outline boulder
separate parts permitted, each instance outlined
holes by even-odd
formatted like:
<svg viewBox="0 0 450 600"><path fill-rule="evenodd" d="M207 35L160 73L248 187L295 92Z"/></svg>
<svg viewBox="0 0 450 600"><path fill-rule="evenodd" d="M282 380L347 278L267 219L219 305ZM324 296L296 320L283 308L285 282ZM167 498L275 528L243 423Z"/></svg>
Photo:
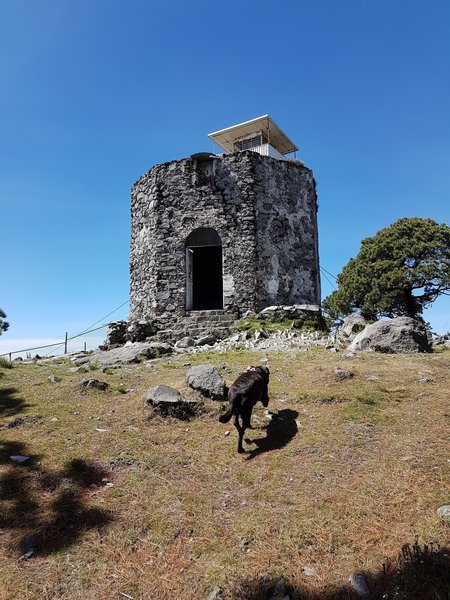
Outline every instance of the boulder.
<svg viewBox="0 0 450 600"><path fill-rule="evenodd" d="M88 357L89 364L100 369L119 367L126 364L139 362L143 360L156 358L164 354L172 352L172 346L163 342L138 342L134 343L128 342L124 346L105 351L97 351ZM75 364L79 365L79 361L75 361Z"/></svg>
<svg viewBox="0 0 450 600"><path fill-rule="evenodd" d="M209 364L202 364L194 366L189 369L186 375L186 384L193 389L198 391L203 395L214 400L223 400L227 392L226 386L223 380L213 365Z"/></svg>
<svg viewBox="0 0 450 600"><path fill-rule="evenodd" d="M423 323L408 317L397 317L397 318L386 320L381 320L366 326L364 330L357 335L348 347L348 352L363 352L374 351L386 353L405 353L426 352L430 352L430 346L425 328Z"/></svg>
<svg viewBox="0 0 450 600"><path fill-rule="evenodd" d="M166 385L159 385L145 392L143 399L144 403L153 407L155 411L163 416L170 416L185 420L195 415L200 406L198 402L191 400L185 400L177 389L171 387Z"/></svg>
<svg viewBox="0 0 450 600"><path fill-rule="evenodd" d="M346 317L342 325L339 329L338 333L340 337L350 341L367 326L367 321L360 314L354 313Z"/></svg>

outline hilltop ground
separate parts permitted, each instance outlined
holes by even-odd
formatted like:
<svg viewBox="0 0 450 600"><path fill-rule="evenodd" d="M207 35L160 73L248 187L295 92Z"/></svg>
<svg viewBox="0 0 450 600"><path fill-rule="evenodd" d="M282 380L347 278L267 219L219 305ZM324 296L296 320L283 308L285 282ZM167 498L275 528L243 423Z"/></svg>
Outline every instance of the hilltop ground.
<svg viewBox="0 0 450 600"><path fill-rule="evenodd" d="M347 582L351 573L364 572L374 597L446 599L445 559L437 569L432 559L419 573L395 562L404 544L438 542L444 549L450 546L449 525L437 516L436 509L450 501L449 407L450 352L408 356L369 354L349 358L318 348L306 352L269 354L271 410L279 416L269 422L260 404L254 412L254 428L246 435L253 440L246 455L237 455L235 428L217 422L222 403L206 401L201 415L189 422L157 417L141 401L145 391L161 382L185 390L186 363L213 362L229 385L248 364L257 364L263 354L235 351L222 354L177 355L105 372L70 373L68 361L0 367L1 471L0 599L170 599L197 600L206 598L215 585L223 588L222 599L262 599L270 583L283 576L292 598L354 598ZM88 375L110 383L109 391L81 390L78 382ZM355 377L338 382L333 369L338 366L353 372ZM31 458L21 465L11 462L10 455L26 455ZM61 381L50 382L51 374Z"/></svg>

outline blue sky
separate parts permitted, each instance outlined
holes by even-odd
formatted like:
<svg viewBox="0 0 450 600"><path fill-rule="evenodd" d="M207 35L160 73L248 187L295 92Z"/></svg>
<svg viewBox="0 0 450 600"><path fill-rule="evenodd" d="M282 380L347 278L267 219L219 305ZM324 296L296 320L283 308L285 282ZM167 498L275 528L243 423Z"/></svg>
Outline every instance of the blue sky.
<svg viewBox="0 0 450 600"><path fill-rule="evenodd" d="M321 265L335 276L358 250L361 240L404 216L423 216L450 224L450 2L437 0L426 4L415 0L336 0L238 1L59 0L0 0L0 188L2 269L0 305L7 313L11 329L0 338L1 352L24 341L61 338L65 331L75 335L128 300L129 221L130 186L153 165L212 148L206 134L268 112L301 149L298 155L314 172L318 185ZM439 332L450 330L450 299L445 298L425 315ZM324 297L333 289L327 280L322 279ZM111 318L127 317L126 305Z"/></svg>

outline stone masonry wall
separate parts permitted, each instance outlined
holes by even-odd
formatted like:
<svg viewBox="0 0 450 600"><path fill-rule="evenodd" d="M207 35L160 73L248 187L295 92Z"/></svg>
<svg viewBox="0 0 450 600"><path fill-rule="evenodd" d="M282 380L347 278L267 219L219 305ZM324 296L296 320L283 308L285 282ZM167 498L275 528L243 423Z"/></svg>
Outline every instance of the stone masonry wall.
<svg viewBox="0 0 450 600"><path fill-rule="evenodd" d="M130 274L130 321L159 319L166 323L185 316L186 287L185 240L192 231L200 227L214 228L222 240L223 262L224 310L238 315L248 309L258 311L270 304L317 303L319 297L315 185L311 171L298 162L280 161L251 152L243 152L211 159L215 168L213 177L203 177L202 162L194 156L181 160L157 165L139 179L132 189L132 220Z"/></svg>
<svg viewBox="0 0 450 600"><path fill-rule="evenodd" d="M260 309L270 305L320 304L320 286L318 252L317 217L317 198L314 179L311 171L299 162L263 158L254 162L255 200L257 253L257 303Z"/></svg>

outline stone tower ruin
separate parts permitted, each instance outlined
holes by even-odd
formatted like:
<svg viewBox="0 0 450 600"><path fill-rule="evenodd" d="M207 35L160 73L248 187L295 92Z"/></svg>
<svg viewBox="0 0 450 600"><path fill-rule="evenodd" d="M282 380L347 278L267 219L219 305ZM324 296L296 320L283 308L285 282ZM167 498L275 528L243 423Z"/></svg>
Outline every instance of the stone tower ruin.
<svg viewBox="0 0 450 600"><path fill-rule="evenodd" d="M151 322L157 330L184 326L186 332L194 321L228 322L249 311L256 313L271 305L312 305L317 311L320 300L316 188L312 172L299 160L285 156L298 150L269 116L265 116L210 134L210 138L224 150L224 154L198 153L185 158L154 166L136 182L132 189L131 207L130 322Z"/></svg>

